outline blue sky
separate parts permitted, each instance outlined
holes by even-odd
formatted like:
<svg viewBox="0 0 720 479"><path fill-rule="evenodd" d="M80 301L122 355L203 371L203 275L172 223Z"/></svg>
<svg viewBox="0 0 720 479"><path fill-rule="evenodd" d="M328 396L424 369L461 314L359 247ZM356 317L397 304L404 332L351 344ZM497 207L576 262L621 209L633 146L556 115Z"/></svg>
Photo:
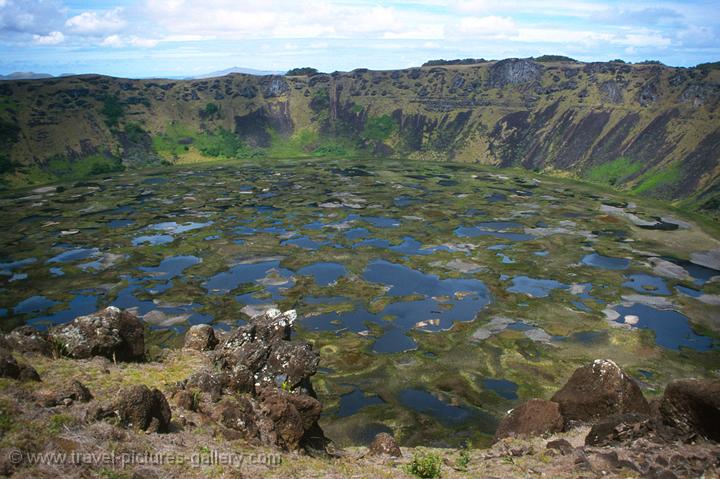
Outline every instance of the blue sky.
<svg viewBox="0 0 720 479"><path fill-rule="evenodd" d="M689 1L511 0L406 0L384 1L352 0L109 0L89 1L67 0L0 0L0 73L31 71L55 74L91 72L130 77L189 76L236 66L281 71L298 66L313 66L323 71L346 70L361 67L384 69L417 66L429 59L470 57L491 59L561 54L587 61L621 58L630 61L656 59L670 65L687 66L720 59L720 1L694 0Z"/></svg>

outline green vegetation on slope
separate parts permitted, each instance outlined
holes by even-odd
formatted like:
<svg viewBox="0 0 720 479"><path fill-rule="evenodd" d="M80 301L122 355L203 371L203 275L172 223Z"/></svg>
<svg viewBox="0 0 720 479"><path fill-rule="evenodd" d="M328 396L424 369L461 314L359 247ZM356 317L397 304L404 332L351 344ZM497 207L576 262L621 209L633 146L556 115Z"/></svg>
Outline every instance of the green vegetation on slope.
<svg viewBox="0 0 720 479"><path fill-rule="evenodd" d="M382 115L384 116L369 118L365 125L363 133L363 137L368 140L381 141L388 139L396 130L398 126L396 122L388 115Z"/></svg>
<svg viewBox="0 0 720 479"><path fill-rule="evenodd" d="M644 175L642 181L632 190L636 193L648 192L664 185L672 184L680 179L681 173L679 165L675 164L676 165L667 166Z"/></svg>
<svg viewBox="0 0 720 479"><path fill-rule="evenodd" d="M612 185L616 185L621 180L636 173L640 170L641 165L626 157L620 157L610 162L598 165L585 172L584 178L592 182Z"/></svg>
<svg viewBox="0 0 720 479"><path fill-rule="evenodd" d="M124 115L124 107L118 96L108 96L103 100L103 104L101 112L105 118L108 127L112 128L118 125L119 121Z"/></svg>

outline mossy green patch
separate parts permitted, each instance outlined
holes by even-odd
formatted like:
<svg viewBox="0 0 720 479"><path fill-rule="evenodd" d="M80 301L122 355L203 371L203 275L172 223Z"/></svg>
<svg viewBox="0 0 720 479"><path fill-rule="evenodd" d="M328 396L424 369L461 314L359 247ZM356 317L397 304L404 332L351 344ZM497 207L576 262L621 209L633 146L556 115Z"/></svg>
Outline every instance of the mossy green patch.
<svg viewBox="0 0 720 479"><path fill-rule="evenodd" d="M681 169L679 164L675 164L670 166L666 166L643 175L640 182L633 190L634 193L639 194L652 191L660 187L671 184L679 180L681 176Z"/></svg>
<svg viewBox="0 0 720 479"><path fill-rule="evenodd" d="M622 182L622 180L638 172L641 168L641 164L634 162L629 158L625 157L619 157L613 161L595 166L585 173L584 177L590 181L597 183L602 183L611 185L615 185Z"/></svg>

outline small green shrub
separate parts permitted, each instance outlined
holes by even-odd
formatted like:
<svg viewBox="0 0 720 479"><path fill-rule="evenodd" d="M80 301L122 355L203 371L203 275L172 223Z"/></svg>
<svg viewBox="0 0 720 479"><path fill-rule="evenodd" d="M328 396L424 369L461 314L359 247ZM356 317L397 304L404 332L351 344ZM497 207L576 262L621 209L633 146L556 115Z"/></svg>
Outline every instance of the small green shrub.
<svg viewBox="0 0 720 479"><path fill-rule="evenodd" d="M105 117L106 124L111 128L116 126L124 114L124 108L122 103L117 96L108 96L103 100L103 104L101 112Z"/></svg>
<svg viewBox="0 0 720 479"><path fill-rule="evenodd" d="M301 67L299 68L294 68L290 70L285 74L288 76L311 76L319 73L317 69L310 67Z"/></svg>
<svg viewBox="0 0 720 479"><path fill-rule="evenodd" d="M467 470L467 466L469 465L470 459L470 455L468 450L466 449L462 449L464 450L461 450L456 464L458 469L463 470Z"/></svg>
<svg viewBox="0 0 720 479"><path fill-rule="evenodd" d="M412 460L406 467L406 471L410 474L422 479L432 479L439 478L441 474L441 459L439 455L431 452L418 451L414 455Z"/></svg>

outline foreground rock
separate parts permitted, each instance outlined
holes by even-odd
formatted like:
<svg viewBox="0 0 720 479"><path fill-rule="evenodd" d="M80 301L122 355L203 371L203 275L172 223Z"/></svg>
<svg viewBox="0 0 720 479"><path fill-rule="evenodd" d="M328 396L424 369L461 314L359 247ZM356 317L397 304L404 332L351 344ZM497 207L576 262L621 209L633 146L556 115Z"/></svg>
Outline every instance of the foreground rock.
<svg viewBox="0 0 720 479"><path fill-rule="evenodd" d="M52 348L47 333L39 331L30 326L22 326L15 329L3 337L3 343L8 349L22 353L38 354L48 356L52 355Z"/></svg>
<svg viewBox="0 0 720 479"><path fill-rule="evenodd" d="M611 360L605 359L599 359L590 364L577 369L565 385L552 397L552 401L559 404L561 413L568 427L573 421L590 422L615 414L628 413L650 414L649 405L636 382Z"/></svg>
<svg viewBox="0 0 720 479"><path fill-rule="evenodd" d="M683 379L671 382L666 388L659 405L659 412L663 421L666 425L675 429L688 439L693 439L699 436L720 442L720 380Z"/></svg>
<svg viewBox="0 0 720 479"><path fill-rule="evenodd" d="M68 406L74 402L89 402L93 397L88 388L83 384L77 380L73 380L66 386L58 390L42 393L40 393L39 401L46 407L52 407L60 405Z"/></svg>
<svg viewBox="0 0 720 479"><path fill-rule="evenodd" d="M368 454L372 456L380 456L401 457L402 455L401 451L393 436L387 433L378 433L375 437L371 444L370 443Z"/></svg>
<svg viewBox="0 0 720 479"><path fill-rule="evenodd" d="M17 362L10 352L5 349L0 349L0 377L15 379L22 381L40 381L40 378L37 372L32 366L25 364L21 364Z"/></svg>
<svg viewBox="0 0 720 479"><path fill-rule="evenodd" d="M150 389L143 384L119 390L116 398L112 403L98 406L89 413L91 419L105 419L116 417L124 427L141 431L162 433L168 431L171 419L171 409L163 393L157 389Z"/></svg>
<svg viewBox="0 0 720 479"><path fill-rule="evenodd" d="M520 437L537 436L562 431L564 423L562 415L560 413L560 407L558 403L541 399L531 399L512 410L506 417L502 419L496 431L495 438L496 441L506 437Z"/></svg>
<svg viewBox="0 0 720 479"><path fill-rule="evenodd" d="M200 351L209 351L214 349L219 342L215 335L214 330L210 325L204 324L196 325L189 328L185 336L184 348Z"/></svg>
<svg viewBox="0 0 720 479"><path fill-rule="evenodd" d="M213 355L214 368L197 372L183 382L174 397L185 409L195 408L225 428L222 433L231 438L242 437L252 443L266 445L292 451L302 449L322 452L328 442L318 424L322 408L313 391L310 378L317 371L319 356L309 344L291 341L291 329L296 317L295 311L282 312L271 309L230 333L216 349ZM197 391L201 397L198 404L189 401L187 394L180 391ZM193 334L193 344L199 335ZM205 333L200 343L205 343Z"/></svg>
<svg viewBox="0 0 720 479"><path fill-rule="evenodd" d="M49 333L51 341L59 346L62 354L77 359L90 358L96 356L103 356L110 359L121 361L136 361L144 359L144 326L137 316L128 311L124 311L112 306L90 315L78 317L69 323L52 328Z"/></svg>

